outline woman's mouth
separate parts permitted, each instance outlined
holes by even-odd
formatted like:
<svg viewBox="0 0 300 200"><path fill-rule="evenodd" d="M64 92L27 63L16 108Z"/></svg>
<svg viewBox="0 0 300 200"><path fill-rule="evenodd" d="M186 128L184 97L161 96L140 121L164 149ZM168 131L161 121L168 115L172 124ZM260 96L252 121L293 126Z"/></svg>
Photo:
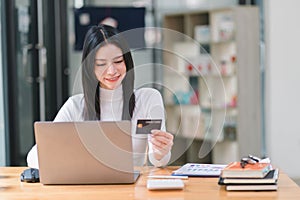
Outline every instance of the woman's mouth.
<svg viewBox="0 0 300 200"><path fill-rule="evenodd" d="M114 82L119 81L117 80L121 77L119 76L121 75L109 78L105 78L105 80L110 82Z"/></svg>

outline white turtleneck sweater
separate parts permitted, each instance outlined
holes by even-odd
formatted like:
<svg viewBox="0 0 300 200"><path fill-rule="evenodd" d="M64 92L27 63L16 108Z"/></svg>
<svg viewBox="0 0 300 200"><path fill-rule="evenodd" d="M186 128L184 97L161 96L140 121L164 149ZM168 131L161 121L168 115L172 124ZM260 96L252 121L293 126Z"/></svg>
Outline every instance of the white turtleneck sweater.
<svg viewBox="0 0 300 200"><path fill-rule="evenodd" d="M148 156L151 163L157 167L165 166L169 162L171 154L170 152L160 160L156 160L153 154L153 150L152 145L148 138L148 135L136 135L136 127L137 119L162 119L162 126L161 130L165 131L165 119L163 102L160 94L157 90L150 88L142 88L135 91L136 103L135 108L131 122L132 126L132 138L134 157L134 166L141 166L146 162L147 142L149 146ZM122 85L114 90L109 90L100 88L101 121L119 121L122 119L123 103L123 94ZM78 94L69 98L60 110L54 120L55 122L66 121L84 121L84 98L83 94ZM27 162L29 167L38 168L37 148L35 144L27 155Z"/></svg>

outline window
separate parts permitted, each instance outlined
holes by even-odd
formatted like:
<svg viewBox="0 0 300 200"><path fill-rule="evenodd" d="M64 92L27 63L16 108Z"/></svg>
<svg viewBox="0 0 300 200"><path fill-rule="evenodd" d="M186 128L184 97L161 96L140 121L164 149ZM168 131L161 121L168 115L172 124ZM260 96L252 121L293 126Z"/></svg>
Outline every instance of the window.
<svg viewBox="0 0 300 200"><path fill-rule="evenodd" d="M5 131L4 112L4 100L3 83L3 73L2 48L1 49L2 45L2 19L0 14L0 166L4 166L5 164ZM0 0L0 9L2 12L1 2Z"/></svg>

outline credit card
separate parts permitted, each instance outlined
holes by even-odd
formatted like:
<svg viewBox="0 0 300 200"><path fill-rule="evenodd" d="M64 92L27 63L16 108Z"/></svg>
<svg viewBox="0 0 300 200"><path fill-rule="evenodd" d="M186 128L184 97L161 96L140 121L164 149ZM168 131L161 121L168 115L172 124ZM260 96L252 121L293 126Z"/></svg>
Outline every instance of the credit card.
<svg viewBox="0 0 300 200"><path fill-rule="evenodd" d="M137 121L136 134L151 134L151 130L155 129L159 130L161 129L161 125L162 121L161 119L138 119Z"/></svg>

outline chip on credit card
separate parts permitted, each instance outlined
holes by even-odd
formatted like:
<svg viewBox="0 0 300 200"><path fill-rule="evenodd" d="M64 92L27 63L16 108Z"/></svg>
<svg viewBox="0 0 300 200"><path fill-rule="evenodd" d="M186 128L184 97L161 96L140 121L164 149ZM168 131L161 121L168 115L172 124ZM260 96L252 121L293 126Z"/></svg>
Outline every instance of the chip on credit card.
<svg viewBox="0 0 300 200"><path fill-rule="evenodd" d="M161 129L161 125L162 121L161 119L138 119L137 121L136 134L151 134L151 130L155 130L153 129L159 130Z"/></svg>

